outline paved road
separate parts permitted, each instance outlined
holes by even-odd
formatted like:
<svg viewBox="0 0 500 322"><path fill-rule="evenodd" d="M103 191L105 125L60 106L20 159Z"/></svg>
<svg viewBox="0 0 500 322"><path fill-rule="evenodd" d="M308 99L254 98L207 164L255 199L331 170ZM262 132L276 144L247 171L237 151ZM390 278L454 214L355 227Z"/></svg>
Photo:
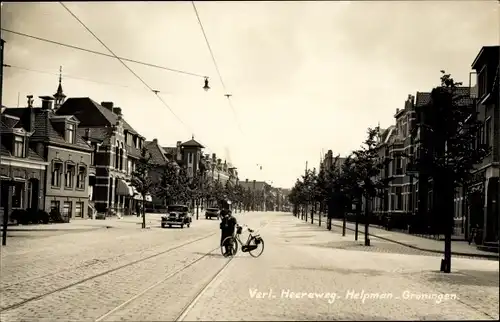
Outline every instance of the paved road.
<svg viewBox="0 0 500 322"><path fill-rule="evenodd" d="M266 242L264 254L257 259L241 252L232 260L221 257L218 247L219 236L210 234L218 231L218 221L199 220L189 229L164 230L154 227L145 231L133 226L97 230L70 235L49 237L46 241L24 253L19 249L8 254L2 253L2 295L6 294L1 303L2 308L13 307L1 312L1 321L38 320L108 321L169 320L321 320L354 319L370 320L435 319L498 319L499 301L498 262L458 258L454 260L454 273L445 275L437 272L439 258L412 253L392 252L366 252L354 247L336 248L339 244L353 243L351 239L303 222L289 214L270 213L247 213L237 217L239 221L259 229ZM207 238L167 251L172 248L202 237ZM52 247L47 246L56 241L62 243L65 238L66 244ZM271 292L266 297L258 292ZM11 306L27 300L16 308Z"/></svg>

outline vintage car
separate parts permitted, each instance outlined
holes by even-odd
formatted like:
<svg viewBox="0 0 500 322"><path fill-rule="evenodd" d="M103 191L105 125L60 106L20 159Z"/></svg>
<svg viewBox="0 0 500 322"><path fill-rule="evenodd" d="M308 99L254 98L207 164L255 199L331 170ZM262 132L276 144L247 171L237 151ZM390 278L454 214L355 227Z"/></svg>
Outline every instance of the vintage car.
<svg viewBox="0 0 500 322"><path fill-rule="evenodd" d="M168 224L168 227L172 227L173 225L177 225L184 229L184 224L189 228L192 221L192 218L189 212L189 207L185 205L170 205L167 209L167 215L162 216L161 225L164 229Z"/></svg>
<svg viewBox="0 0 500 322"><path fill-rule="evenodd" d="M207 219L211 219L215 217L215 218L219 219L220 217L220 210L217 208L207 208L205 214L205 218Z"/></svg>

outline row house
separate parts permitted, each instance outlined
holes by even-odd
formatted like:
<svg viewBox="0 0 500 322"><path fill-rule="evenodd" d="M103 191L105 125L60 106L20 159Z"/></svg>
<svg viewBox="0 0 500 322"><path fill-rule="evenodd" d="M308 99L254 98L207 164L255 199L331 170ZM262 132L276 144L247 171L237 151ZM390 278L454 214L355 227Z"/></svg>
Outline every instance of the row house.
<svg viewBox="0 0 500 322"><path fill-rule="evenodd" d="M477 75L477 84L474 88L468 87L458 87L458 93L464 97L459 104L470 106L475 110L470 119L482 121L484 125L474 144L488 146L492 151L474 171L473 181L469 187L456 187L455 206L455 235L467 238L471 228L477 226L484 230L484 242L498 242L499 195L500 127L500 111L498 105L499 46L483 47L471 67ZM415 97L409 96L404 109L395 111L396 124L394 136L390 140L389 156L392 160L387 175L391 180L387 214L393 218L397 216L405 218L404 222L419 225L425 228L436 220L431 212L436 193L433 189L431 174L422 169L416 171L411 167L412 161L426 162L423 151L432 146L432 134L417 127L417 123L426 123L426 111L432 107L431 93L417 93Z"/></svg>
<svg viewBox="0 0 500 322"><path fill-rule="evenodd" d="M384 166L375 180L380 180L389 177L390 169L392 163L385 162L390 158L389 153L389 147L393 141L394 135L396 130L396 126L391 126L386 129L380 129L377 138L377 144L378 162L384 164ZM371 209L375 216L381 219L388 216L398 201L397 198L401 196L391 191L392 186L384 189L373 199Z"/></svg>
<svg viewBox="0 0 500 322"><path fill-rule="evenodd" d="M32 158L36 156L40 157L46 164L43 174L41 167L35 177L25 178L24 191L20 193L25 196L26 203L18 203L17 192L19 188L15 188L14 200L13 204L26 208L28 207L42 209L48 212L58 210L66 221L75 218L86 218L89 198L88 190L89 184L88 180L91 169L91 159L92 149L89 145L76 131L80 121L74 114L56 114L55 110L63 101L65 97L60 83L55 96L42 96L42 106L38 108L34 107L32 96L28 96L28 106L24 108L5 108L3 118L17 119L14 128L19 128L18 133L24 130L26 135L18 135L13 132L11 136L12 140L8 146L18 158Z"/></svg>
<svg viewBox="0 0 500 322"><path fill-rule="evenodd" d="M27 131L21 126L19 117L6 114L2 112L0 122L0 174L1 196L0 213L3 221L3 217L7 210L9 199L11 202L11 209L44 209L44 184L46 169L48 164L43 157L36 153L32 143L30 145L30 138L33 133ZM12 189L11 195L9 197L9 189Z"/></svg>
<svg viewBox="0 0 500 322"><path fill-rule="evenodd" d="M146 139L132 128L123 117L121 108L114 106L113 102L103 102L99 104L88 97L68 98L55 112L59 115L72 114L78 117L79 121L77 131L93 148L92 164L95 168L95 174L89 178L92 189L91 202L96 212L111 214L131 214L142 202L143 198L130 183L132 173L140 157ZM146 196L147 201L152 201L151 196Z"/></svg>
<svg viewBox="0 0 500 322"><path fill-rule="evenodd" d="M477 138L477 144L481 144L490 148L490 152L476 168L473 174L475 178L469 187L464 187L466 191L462 191L460 198L463 199L463 194L470 194L470 202L463 210L469 209L470 213L466 214L467 230L476 226L483 230L483 243L498 243L499 239L500 201L500 109L499 103L500 69L499 63L500 59L500 46L484 46L474 60L471 67L477 77L476 86L470 89L473 99L476 118L484 124L482 129ZM457 203L462 203L458 197Z"/></svg>

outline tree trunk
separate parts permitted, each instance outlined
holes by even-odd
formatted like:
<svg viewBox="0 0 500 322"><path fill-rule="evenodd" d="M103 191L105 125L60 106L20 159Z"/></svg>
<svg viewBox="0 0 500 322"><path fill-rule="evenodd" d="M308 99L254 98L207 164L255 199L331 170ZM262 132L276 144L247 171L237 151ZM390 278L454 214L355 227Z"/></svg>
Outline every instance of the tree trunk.
<svg viewBox="0 0 500 322"><path fill-rule="evenodd" d="M311 220L311 224L314 224L314 202L311 206L311 212L310 210Z"/></svg>
<svg viewBox="0 0 500 322"><path fill-rule="evenodd" d="M364 231L365 237L365 246L370 246L369 231L369 226L370 208L370 202L369 198L366 198L365 201L365 233Z"/></svg>
<svg viewBox="0 0 500 322"><path fill-rule="evenodd" d="M200 219L199 218L199 199L196 199L196 220Z"/></svg>
<svg viewBox="0 0 500 322"><path fill-rule="evenodd" d="M146 219L145 214L146 214L145 210L145 206L146 198L145 194L143 194L143 198L142 213L142 228L145 229L146 227Z"/></svg>
<svg viewBox="0 0 500 322"><path fill-rule="evenodd" d="M358 231L359 225L359 217L361 210L361 200L357 200L356 203L355 210L356 208L355 221L355 239L357 242L358 238L358 234L359 230Z"/></svg>

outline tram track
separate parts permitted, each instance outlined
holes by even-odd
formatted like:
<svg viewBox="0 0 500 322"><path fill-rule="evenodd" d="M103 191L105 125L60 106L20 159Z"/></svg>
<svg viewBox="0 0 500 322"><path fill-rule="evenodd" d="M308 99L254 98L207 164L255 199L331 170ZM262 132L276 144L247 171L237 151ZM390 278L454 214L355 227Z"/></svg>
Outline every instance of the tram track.
<svg viewBox="0 0 500 322"><path fill-rule="evenodd" d="M132 266L158 257L187 246L208 238L213 236L217 233L212 233L189 241L150 255L124 264L84 278L80 279L76 281L54 289L50 291L39 294L6 306L0 308L0 312L2 313L13 310L30 303L44 298L50 295L78 286L82 284L124 269ZM59 271L52 274L47 274L38 278L41 279L53 276L60 273L62 271ZM5 296L5 286L2 290L3 296ZM38 279L34 278L31 281Z"/></svg>
<svg viewBox="0 0 500 322"><path fill-rule="evenodd" d="M134 301L140 301L142 296L147 296L149 292L184 272L190 268L197 264L201 264L202 260L210 257L215 251L220 252L220 246L209 251L204 254L184 265L173 272L155 282L155 283L146 288L115 307L106 313L97 318L95 322L105 321L117 314L122 310L126 310L127 306L132 305ZM190 298L186 305L182 307L181 311L176 314L174 321L183 321L178 319L183 319L189 311L196 303L198 299L202 296L204 292L225 270L234 259L234 257L230 257L225 260L225 262L207 282L203 283L202 288L197 291L194 296ZM111 319L108 321L112 321L116 319Z"/></svg>

